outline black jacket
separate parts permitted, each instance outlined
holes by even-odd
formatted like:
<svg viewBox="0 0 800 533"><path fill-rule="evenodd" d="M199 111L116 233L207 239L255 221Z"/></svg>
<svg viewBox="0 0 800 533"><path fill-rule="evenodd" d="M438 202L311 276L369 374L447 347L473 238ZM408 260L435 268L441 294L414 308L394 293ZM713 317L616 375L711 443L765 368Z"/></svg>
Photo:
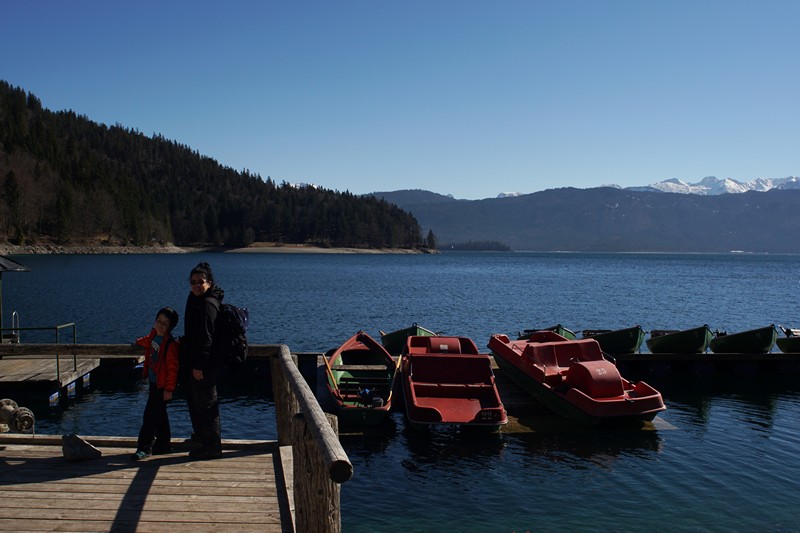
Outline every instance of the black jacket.
<svg viewBox="0 0 800 533"><path fill-rule="evenodd" d="M223 289L215 285L208 289L202 296L198 297L190 292L187 300L184 317L184 335L181 339L181 367L206 371L219 367L221 363L212 357L211 347L214 334L215 323L224 295Z"/></svg>

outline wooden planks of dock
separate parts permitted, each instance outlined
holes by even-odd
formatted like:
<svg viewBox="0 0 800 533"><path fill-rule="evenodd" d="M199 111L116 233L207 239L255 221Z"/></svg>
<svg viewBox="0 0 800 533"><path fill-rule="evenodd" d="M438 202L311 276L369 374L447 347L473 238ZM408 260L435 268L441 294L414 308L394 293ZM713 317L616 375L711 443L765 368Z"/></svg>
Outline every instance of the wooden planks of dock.
<svg viewBox="0 0 800 533"><path fill-rule="evenodd" d="M131 455L136 447L135 439L122 437L82 437L103 452L99 459L71 463L63 458L60 436L37 436L5 434L0 439L0 531L168 531L175 533L186 531L284 532L293 531L293 514L292 453L289 447L279 447L275 441L223 441L223 458L209 461L192 461L183 442L174 441L175 453L150 457L141 461L131 461Z"/></svg>
<svg viewBox="0 0 800 533"><path fill-rule="evenodd" d="M54 355L46 358L33 358L29 359L17 358L6 358L0 359L0 385L3 389L18 388L41 388L56 391L74 382L98 368L100 364L100 358L82 358L75 361L72 356L60 356L57 361Z"/></svg>

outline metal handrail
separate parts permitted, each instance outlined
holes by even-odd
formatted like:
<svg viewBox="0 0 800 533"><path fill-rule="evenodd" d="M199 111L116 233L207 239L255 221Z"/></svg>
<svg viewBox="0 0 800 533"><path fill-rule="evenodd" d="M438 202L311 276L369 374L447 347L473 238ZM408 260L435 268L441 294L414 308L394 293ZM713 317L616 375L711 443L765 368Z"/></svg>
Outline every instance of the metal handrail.
<svg viewBox="0 0 800 533"><path fill-rule="evenodd" d="M20 343L19 327L19 315L17 311L12 311L12 335L14 335L14 342Z"/></svg>
<svg viewBox="0 0 800 533"><path fill-rule="evenodd" d="M77 344L77 334L75 322L53 326L31 327L27 327L23 328L19 327L18 318L17 316L17 323L15 327L13 323L11 328L4 328L0 329L0 336L2 332L9 331L16 332L18 339L20 331L44 331L53 330L55 334L55 346L57 347L61 345L60 340L60 330L72 327L72 345ZM57 349L55 356L56 366L56 378L60 380L60 354ZM77 354L73 352L73 371L77 371Z"/></svg>

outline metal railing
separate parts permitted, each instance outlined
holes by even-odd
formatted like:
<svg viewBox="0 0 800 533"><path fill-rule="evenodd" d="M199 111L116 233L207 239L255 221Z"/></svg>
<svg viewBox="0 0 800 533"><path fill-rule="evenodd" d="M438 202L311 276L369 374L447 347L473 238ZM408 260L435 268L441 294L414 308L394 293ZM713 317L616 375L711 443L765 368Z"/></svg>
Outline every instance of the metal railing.
<svg viewBox="0 0 800 533"><path fill-rule="evenodd" d="M12 328L4 328L0 327L0 343L19 343L19 316L17 311L12 312ZM5 333L9 331L12 333Z"/></svg>
<svg viewBox="0 0 800 533"><path fill-rule="evenodd" d="M13 343L19 344L20 332L25 331L53 331L55 334L55 342L53 346L55 347L56 376L59 380L61 375L60 362L60 346L65 346L61 341L61 331L68 328L72 328L72 340L71 345L77 344L77 332L75 322L53 326L29 327L23 328L19 327L19 318L16 311L12 315L12 328L6 328L0 329L0 336L5 336L5 332L10 331L14 339ZM72 355L73 363L73 371L77 371L77 354L73 351Z"/></svg>

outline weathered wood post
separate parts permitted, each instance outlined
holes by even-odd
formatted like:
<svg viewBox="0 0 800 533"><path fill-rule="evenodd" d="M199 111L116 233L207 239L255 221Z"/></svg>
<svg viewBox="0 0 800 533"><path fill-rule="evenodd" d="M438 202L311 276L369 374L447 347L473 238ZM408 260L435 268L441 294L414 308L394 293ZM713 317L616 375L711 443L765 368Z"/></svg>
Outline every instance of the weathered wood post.
<svg viewBox="0 0 800 533"><path fill-rule="evenodd" d="M334 416L325 414L299 370L287 346L281 344L278 356L279 370L284 376L299 406L299 411L291 418L291 445L293 450L295 518L297 531L308 532L339 533L341 529L340 498L340 485L352 477L353 467L339 441L337 420Z"/></svg>
<svg viewBox="0 0 800 533"><path fill-rule="evenodd" d="M297 531L302 532L336 533L341 531L341 514L340 507L341 489L339 484L331 480L318 445L302 412L293 417L293 435L294 495L296 513L295 526ZM338 433L338 419L332 415L325 415L334 431Z"/></svg>
<svg viewBox="0 0 800 533"><path fill-rule="evenodd" d="M270 362L272 381L273 398L275 402L276 416L276 421L279 445L286 446L292 444L292 418L300 409L298 401L284 372L281 367L281 362L279 357L271 357ZM296 356L289 354L296 366L297 360Z"/></svg>

